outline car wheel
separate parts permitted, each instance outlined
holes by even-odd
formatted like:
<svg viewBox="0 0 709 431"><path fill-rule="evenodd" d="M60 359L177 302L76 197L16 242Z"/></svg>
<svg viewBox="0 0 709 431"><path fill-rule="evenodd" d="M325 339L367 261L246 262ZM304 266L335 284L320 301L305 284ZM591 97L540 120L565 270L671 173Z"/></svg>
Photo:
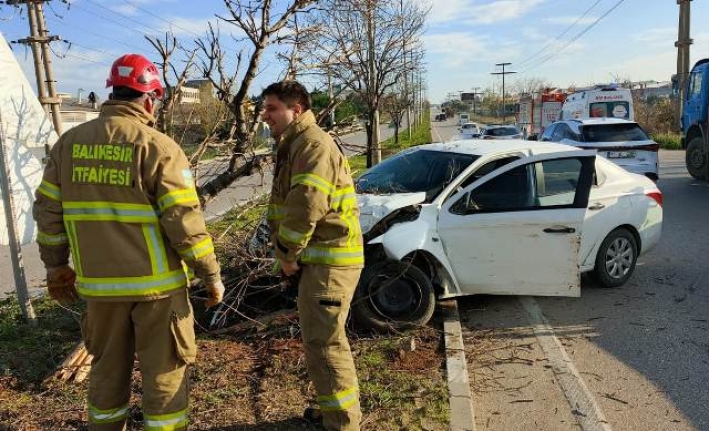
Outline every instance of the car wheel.
<svg viewBox="0 0 709 431"><path fill-rule="evenodd" d="M686 166L689 173L694 178L702 180L706 179L707 171L707 156L704 150L704 145L700 136L694 138L688 143L686 151Z"/></svg>
<svg viewBox="0 0 709 431"><path fill-rule="evenodd" d="M600 247L596 259L594 273L595 277L603 287L617 287L622 285L629 279L633 272L636 265L638 253L637 241L631 232L624 228L620 228L613 231L605 238Z"/></svg>
<svg viewBox="0 0 709 431"><path fill-rule="evenodd" d="M393 260L388 260L366 267L363 271L352 304L352 312L356 322L367 328L385 332L387 331L422 326L428 322L433 314L435 305L434 289L430 280L421 270L409 262L404 262Z"/></svg>

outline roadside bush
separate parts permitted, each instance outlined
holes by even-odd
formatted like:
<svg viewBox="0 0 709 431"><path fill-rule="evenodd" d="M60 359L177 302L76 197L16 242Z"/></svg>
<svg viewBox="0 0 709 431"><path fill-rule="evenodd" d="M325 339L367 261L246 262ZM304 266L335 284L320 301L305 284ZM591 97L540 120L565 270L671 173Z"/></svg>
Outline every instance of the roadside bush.
<svg viewBox="0 0 709 431"><path fill-rule="evenodd" d="M675 150L681 149L680 135L676 133L657 133L651 135L651 138L660 145L660 147L664 149Z"/></svg>

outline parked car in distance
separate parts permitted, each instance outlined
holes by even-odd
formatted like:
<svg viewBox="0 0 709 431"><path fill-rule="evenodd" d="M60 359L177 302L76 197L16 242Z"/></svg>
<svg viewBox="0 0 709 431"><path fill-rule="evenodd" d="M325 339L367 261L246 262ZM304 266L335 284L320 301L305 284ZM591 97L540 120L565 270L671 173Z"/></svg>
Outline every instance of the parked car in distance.
<svg viewBox="0 0 709 431"><path fill-rule="evenodd" d="M461 113L460 115L459 113L459 125L463 126L462 125L469 122L470 121L470 117L469 114L465 113Z"/></svg>
<svg viewBox="0 0 709 431"><path fill-rule="evenodd" d="M523 136L516 126L512 125L488 125L481 131L480 138L485 140L494 139L522 139Z"/></svg>
<svg viewBox="0 0 709 431"><path fill-rule="evenodd" d="M663 217L661 192L650 179L626 171L591 151L554 143L510 140L492 142L464 140L413 147L393 156L363 173L356 182L361 224L365 245L365 266L352 304L352 315L363 325L384 330L425 324L432 315L436 299L478 294L559 296L580 296L580 273L591 272L602 286L615 287L624 284L633 274L638 256L650 250L660 239Z"/></svg>
<svg viewBox="0 0 709 431"><path fill-rule="evenodd" d="M443 112L435 115L435 118L434 116L435 121L445 121L446 119L446 114Z"/></svg>
<svg viewBox="0 0 709 431"><path fill-rule="evenodd" d="M480 136L480 129L477 123L469 122L464 124L459 127L460 134L462 139L471 138L476 138Z"/></svg>
<svg viewBox="0 0 709 431"><path fill-rule="evenodd" d="M549 125L538 140L548 142L557 142L586 149L596 149L599 155L612 161L628 171L644 175L657 182L659 176L659 167L658 158L659 144L652 140L637 123L625 119L603 118L596 118L592 119L575 119L558 121Z"/></svg>

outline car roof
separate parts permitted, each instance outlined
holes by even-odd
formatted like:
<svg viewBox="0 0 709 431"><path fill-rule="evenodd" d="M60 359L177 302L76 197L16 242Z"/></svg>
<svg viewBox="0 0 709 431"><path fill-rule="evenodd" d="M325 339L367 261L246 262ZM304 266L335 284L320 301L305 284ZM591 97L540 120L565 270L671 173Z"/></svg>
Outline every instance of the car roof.
<svg viewBox="0 0 709 431"><path fill-rule="evenodd" d="M520 139L478 140L471 140L460 140L427 144L414 147L411 150L440 151L446 151L481 156L489 154L508 152L523 151L529 152L533 154L539 154L557 152L567 152L575 148L566 145L549 142L527 141Z"/></svg>

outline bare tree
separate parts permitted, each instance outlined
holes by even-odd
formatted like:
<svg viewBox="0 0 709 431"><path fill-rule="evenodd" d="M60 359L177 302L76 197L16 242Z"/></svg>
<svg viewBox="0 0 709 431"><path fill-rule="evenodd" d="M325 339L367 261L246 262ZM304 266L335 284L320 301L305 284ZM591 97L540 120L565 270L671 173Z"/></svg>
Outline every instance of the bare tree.
<svg viewBox="0 0 709 431"><path fill-rule="evenodd" d="M395 88L393 92L386 95L382 98L381 104L383 111L387 113L391 118L394 129L394 141L397 146L399 143L399 130L403 120L404 115L411 102L407 94L405 93L402 85L401 87Z"/></svg>
<svg viewBox="0 0 709 431"><path fill-rule="evenodd" d="M529 77L516 80L511 87L513 91L519 94L523 94L540 93L546 89L554 86L548 81L542 78L533 77Z"/></svg>
<svg viewBox="0 0 709 431"><path fill-rule="evenodd" d="M404 79L406 73L421 62L422 52L413 50L422 32L428 10L422 8L414 0L324 0L319 3L323 11L318 16L321 28L325 29L317 40L317 45L309 48L310 61L315 64L327 65L327 72L352 90L362 94L368 109L368 165L377 164L381 159L381 150L379 146L379 111L382 97L389 92L391 87Z"/></svg>
<svg viewBox="0 0 709 431"><path fill-rule="evenodd" d="M176 37L170 32L166 32L164 42L157 37L153 38L145 36L148 41L152 44L161 57L159 64L162 70L163 78L167 91L158 111L157 116L157 129L173 137L173 120L172 115L174 111L175 104L178 103L183 86L187 79L193 68L196 49L189 51L180 48L186 55L186 59L179 73L176 67L175 63L172 59L175 50L179 48ZM175 80L171 79L170 71Z"/></svg>
<svg viewBox="0 0 709 431"><path fill-rule="evenodd" d="M238 178L264 163L264 158L253 156L251 143L257 124L258 108L248 97L254 80L259 71L259 66L263 55L268 46L279 41L280 35L287 30L289 25L297 14L306 13L315 0L290 0L286 5L270 0L223 0L229 14L228 16L216 15L219 19L236 27L244 37L239 42L246 42L248 47L241 50L237 55L237 68L234 75L228 74L224 65L225 55L220 43L219 33L211 26L206 38L197 41L203 55L202 72L215 84L219 97L229 104L233 117L233 126L229 133L229 140L233 140L233 153L225 171L201 187L197 190L205 203ZM216 71L217 77L212 76ZM245 68L242 73L242 64Z"/></svg>

